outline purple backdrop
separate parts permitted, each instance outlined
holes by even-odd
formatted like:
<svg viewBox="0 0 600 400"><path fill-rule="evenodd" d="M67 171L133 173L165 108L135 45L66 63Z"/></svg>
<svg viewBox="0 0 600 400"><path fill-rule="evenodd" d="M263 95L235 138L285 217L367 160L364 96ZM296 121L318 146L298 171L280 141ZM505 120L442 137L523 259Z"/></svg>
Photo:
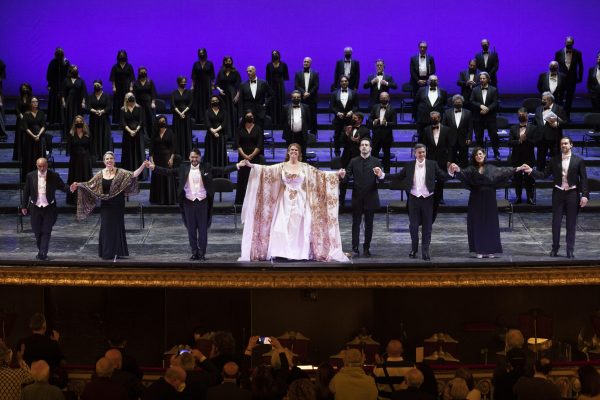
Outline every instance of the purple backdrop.
<svg viewBox="0 0 600 400"><path fill-rule="evenodd" d="M304 55L313 57L313 68L320 72L322 93L332 84L334 61L342 57L343 47L350 44L354 49L354 57L361 62L361 85L373 70L375 59L385 58L387 70L399 84L408 81L408 58L417 53L417 44L422 38L429 43L429 52L435 57L441 86L455 93L458 71L466 68L467 62L480 48L480 38L487 37L500 56L499 85L503 93L534 93L538 74L546 69L556 50L563 46L565 35L572 34L575 38L575 47L583 51L585 69L594 64L598 50L597 19L600 3L587 0L554 0L538 1L512 0L481 2L434 0L415 12L417 2L382 0L375 2L351 2L339 0L268 1L218 0L214 1L168 0L126 1L122 0L50 1L16 0L4 2L1 7L2 19L0 26L1 47L0 56L7 65L6 94L16 94L20 82L30 82L37 94L44 92L46 68L56 46L63 46L68 59L79 66L80 74L89 86L98 77L106 83L118 49L125 48L134 67L147 66L160 94L174 90L176 75L183 74L189 77L199 47L206 47L211 60L219 67L224 55L231 54L244 79L246 65L256 65L260 76L264 77L265 66L273 49L279 49L292 74L300 68ZM580 92L586 91L584 82L578 88Z"/></svg>

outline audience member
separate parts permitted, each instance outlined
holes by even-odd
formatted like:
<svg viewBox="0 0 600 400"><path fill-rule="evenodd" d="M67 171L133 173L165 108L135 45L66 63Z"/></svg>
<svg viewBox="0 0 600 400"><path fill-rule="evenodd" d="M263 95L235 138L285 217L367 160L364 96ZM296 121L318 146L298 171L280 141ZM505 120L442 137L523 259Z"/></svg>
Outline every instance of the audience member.
<svg viewBox="0 0 600 400"><path fill-rule="evenodd" d="M514 386L513 390L517 400L536 400L540 399L549 400L561 400L561 394L558 387L549 379L549 375L552 369L552 362L547 358L541 358L536 361L534 368L535 373L533 377L522 376Z"/></svg>
<svg viewBox="0 0 600 400"><path fill-rule="evenodd" d="M115 366L111 360L106 357L101 357L96 363L95 369L96 373L92 380L86 384L81 396L81 400L103 400L107 399L116 400L126 400L129 398L128 393L125 387L119 383L115 382L112 378ZM138 397L140 396L132 398L135 399L140 398Z"/></svg>
<svg viewBox="0 0 600 400"><path fill-rule="evenodd" d="M426 363L421 362L415 364L416 368L423 374L424 379L422 385L420 386L420 390L430 395L435 400L437 400L439 396L437 380L433 371L431 367Z"/></svg>
<svg viewBox="0 0 600 400"><path fill-rule="evenodd" d="M287 396L287 400L317 400L315 389L309 378L305 378L295 380L291 383L288 389Z"/></svg>
<svg viewBox="0 0 600 400"><path fill-rule="evenodd" d="M362 367L363 365L364 357L360 350L352 348L344 351L344 365L331 381L329 387L331 391L335 396L335 400L373 400L377 399L378 393L374 378L366 374Z"/></svg>
<svg viewBox="0 0 600 400"><path fill-rule="evenodd" d="M390 340L386 347L387 358L384 360L377 356L376 359L377 364L372 372L376 382L379 393L379 399L390 398L393 393L407 388L406 379L406 375L410 370L414 368L414 364L404 360L403 355L404 351L402 343L398 340Z"/></svg>
<svg viewBox="0 0 600 400"><path fill-rule="evenodd" d="M132 374L131 372L123 370L123 356L120 349L110 349L106 352L104 357L112 362L113 368L111 376L111 381L120 385L126 389L129 398L133 400L141 397L145 388L144 387L138 377Z"/></svg>
<svg viewBox="0 0 600 400"><path fill-rule="evenodd" d="M400 390L390 393L388 397L384 396L383 397L380 391L380 399L384 399L389 398L393 400L432 400L433 398L430 394L425 392L420 389L424 381L424 376L417 368L410 368L405 375L405 382L404 387Z"/></svg>
<svg viewBox="0 0 600 400"><path fill-rule="evenodd" d="M25 387L22 391L21 400L64 400L63 392L57 387L49 383L50 373L50 368L47 362L43 360L35 361L31 364L31 373L34 383Z"/></svg>
<svg viewBox="0 0 600 400"><path fill-rule="evenodd" d="M581 388L579 394L578 400L596 400L600 399L600 375L595 367L591 365L587 365L579 368L578 371L578 375L580 383Z"/></svg>
<svg viewBox="0 0 600 400"><path fill-rule="evenodd" d="M19 359L19 368L11 368L10 363L12 356L12 351L0 339L0 398L4 400L20 400L23 386L33 381L29 368L17 351L17 356Z"/></svg>
<svg viewBox="0 0 600 400"><path fill-rule="evenodd" d="M475 387L474 383L474 379L472 373L468 370L464 368L461 368L455 371L455 377L461 378L465 380L467 387L469 391L468 395L466 397L467 400L481 400L481 391Z"/></svg>
<svg viewBox="0 0 600 400"><path fill-rule="evenodd" d="M456 377L449 381L444 394L444 400L466 400L469 391L465 380L461 378Z"/></svg>
<svg viewBox="0 0 600 400"><path fill-rule="evenodd" d="M186 373L183 368L176 366L171 366L165 371L165 375L151 385L149 387L142 398L144 400L178 400L182 398L181 394L185 389Z"/></svg>
<svg viewBox="0 0 600 400"><path fill-rule="evenodd" d="M238 386L237 380L239 376L239 366L234 362L228 362L223 366L222 373L222 382L220 385L211 387L207 390L206 400L251 400L252 396L251 392Z"/></svg>
<svg viewBox="0 0 600 400"><path fill-rule="evenodd" d="M495 375L493 380L494 388L493 398L496 400L512 400L516 399L513 388L516 383L521 377L526 375L526 353L520 348L517 347L507 351L506 356L508 364L502 374Z"/></svg>
<svg viewBox="0 0 600 400"><path fill-rule="evenodd" d="M330 364L324 361L317 369L317 373L315 378L315 382L316 400L334 400L334 394L330 391L329 386L330 383L335 374L334 367Z"/></svg>

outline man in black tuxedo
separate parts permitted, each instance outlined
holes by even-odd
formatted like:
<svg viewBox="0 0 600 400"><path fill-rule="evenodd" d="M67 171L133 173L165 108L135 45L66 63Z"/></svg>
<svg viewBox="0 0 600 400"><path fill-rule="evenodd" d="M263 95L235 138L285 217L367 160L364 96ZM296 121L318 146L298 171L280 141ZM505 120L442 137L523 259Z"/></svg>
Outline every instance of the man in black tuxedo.
<svg viewBox="0 0 600 400"><path fill-rule="evenodd" d="M291 104L284 105L284 114L283 137L288 147L291 143L296 143L301 146L303 159L305 159L306 153L306 139L310 123L310 113L309 106L305 104L301 104L301 94L299 90L294 90L291 95Z"/></svg>
<svg viewBox="0 0 600 400"><path fill-rule="evenodd" d="M463 106L470 111L473 111L472 106L471 108L470 98L473 88L478 85L478 76L476 64L476 59L469 60L468 69L463 71L459 72L459 76L457 84L461 89L461 95L463 96L464 100Z"/></svg>
<svg viewBox="0 0 600 400"><path fill-rule="evenodd" d="M416 97L417 119L417 127L418 141L422 144L424 141L424 129L431 124L430 118L430 114L433 110L439 112L440 114L444 112L447 101L447 92L443 89L439 88L438 83L438 79L436 75L431 75L428 80L428 86L421 87L417 93Z"/></svg>
<svg viewBox="0 0 600 400"><path fill-rule="evenodd" d="M381 150L383 151L383 168L386 174L390 172L391 162L391 147L393 143L393 128L396 124L396 113L390 103L390 95L386 92L381 92L379 99L379 103L372 106L368 122L369 127L373 133L373 154L378 157Z"/></svg>
<svg viewBox="0 0 600 400"><path fill-rule="evenodd" d="M295 89L301 92L302 103L303 103L309 106L310 114L310 132L317 135L317 108L319 84L319 73L311 69L312 59L309 57L305 57L303 61L303 70L296 73L294 83Z"/></svg>
<svg viewBox="0 0 600 400"><path fill-rule="evenodd" d="M562 129L566 116L564 109L560 106L554 103L554 96L548 92L542 93L542 105L536 109L534 122L538 130L538 139L537 166L539 170L544 170L546 163L546 156L548 152L552 157L559 152L559 144L562 137Z"/></svg>
<svg viewBox="0 0 600 400"><path fill-rule="evenodd" d="M359 245L360 227L363 214L364 214L364 232L363 255L366 257L371 257L370 246L373 230L374 213L380 206L378 191L378 183L383 181L385 174L381 168L381 164L378 158L371 155L371 145L369 137L365 137L360 140L360 155L351 159L347 167L341 170L341 176L346 182L351 176L353 179L352 202L352 213L353 217L352 228L352 241L353 257L359 257Z"/></svg>
<svg viewBox="0 0 600 400"><path fill-rule="evenodd" d="M600 113L600 51L597 55L597 64L590 69L588 75L587 84L587 88L590 95L592 104L593 112Z"/></svg>
<svg viewBox="0 0 600 400"><path fill-rule="evenodd" d="M570 137L566 136L560 140L561 154L553 157L544 170L533 171L534 177L543 179L552 175L554 184L552 200L552 244L551 257L557 257L559 246L563 212L566 214L566 230L567 258L574 258L574 248L577 219L578 207L585 207L589 198L589 193L586 169L584 160L572 153L573 144ZM581 192L581 198L578 197Z"/></svg>
<svg viewBox="0 0 600 400"><path fill-rule="evenodd" d="M369 109L379 102L381 92L389 93L390 89L397 89L397 85L394 81L392 76L384 72L384 62L381 58L376 61L376 73L368 76L367 80L363 86L364 89L370 89L369 104Z"/></svg>
<svg viewBox="0 0 600 400"><path fill-rule="evenodd" d="M499 60L498 55L495 50L491 51L490 48L489 42L487 39L483 39L481 42L482 51L476 54L475 58L476 60L476 66L479 71L483 71L487 72L490 76L490 84L497 88L497 72L499 68Z"/></svg>
<svg viewBox="0 0 600 400"><path fill-rule="evenodd" d="M457 94L452 97L453 108L446 110L443 115L442 121L442 125L447 126L450 131L450 145L449 162L457 163L462 168L466 168L468 164L468 148L472 140L473 131L472 116L471 112L463 106L464 100L462 95Z"/></svg>
<svg viewBox="0 0 600 400"><path fill-rule="evenodd" d="M518 111L518 119L519 123L512 126L510 130L510 135L509 144L512 148L511 163L513 167L518 167L524 164L531 165L535 165L535 156L534 151L537 138L537 126L528 123L528 112L526 108L520 108ZM535 180L532 175L520 171L515 173L513 180L515 187L515 191L516 197L515 204L522 204L522 190L524 185L526 191L527 203L535 206L533 194L533 187Z"/></svg>
<svg viewBox="0 0 600 400"><path fill-rule="evenodd" d="M564 105L567 118L570 118L571 107L577 84L582 82L584 69L582 59L582 54L580 51L573 48L574 42L574 37L568 36L565 41L565 48L558 50L555 54L555 59L559 64L559 71L566 76L565 91Z"/></svg>
<svg viewBox="0 0 600 400"><path fill-rule="evenodd" d="M348 77L342 76L340 79L340 89L331 94L330 101L330 109L334 116L333 122L334 132L334 146L336 158L340 156L340 150L342 142L342 133L345 126L352 124L352 116L354 112L358 111L358 99L357 95L353 90L348 88L349 82Z"/></svg>
<svg viewBox="0 0 600 400"><path fill-rule="evenodd" d="M427 84L427 81L431 75L435 74L436 70L434 57L428 54L427 53L427 44L425 41L419 42L419 54L410 58L410 82L413 88L413 94L416 94L419 89Z"/></svg>
<svg viewBox="0 0 600 400"><path fill-rule="evenodd" d="M542 73L539 76L537 88L540 95L546 92L550 92L554 97L556 102L560 104L562 103L562 99L565 91L566 76L559 72L559 65L557 61L550 62L548 72Z"/></svg>
<svg viewBox="0 0 600 400"><path fill-rule="evenodd" d="M497 130L496 116L498 107L498 96L496 88L489 84L490 80L490 75L486 72L480 72L479 75L480 86L475 87L472 92L470 101L472 105L472 109L473 123L477 145L483 148L484 130L487 129L492 145L495 159L500 162L499 145L499 140Z"/></svg>
<svg viewBox="0 0 600 400"><path fill-rule="evenodd" d="M352 55L353 51L351 47L344 47L344 58L336 62L334 74L333 83L331 87L331 91L340 88L338 84L343 76L347 77L349 81L349 88L357 92L360 79L360 72L359 61L352 59Z"/></svg>
<svg viewBox="0 0 600 400"><path fill-rule="evenodd" d="M248 110L252 110L255 119L255 123L262 128L264 126L266 110L272 97L272 90L266 81L257 78L256 73L256 68L253 66L248 66L247 69L248 80L242 83L239 90L240 94L240 100L243 112ZM235 120L234 124L238 122Z"/></svg>
<svg viewBox="0 0 600 400"><path fill-rule="evenodd" d="M359 112L352 113L352 116L349 125L345 126L341 139L343 150L340 161L342 168L346 168L349 164L351 159L360 155L360 146L361 140L365 138L370 139L370 132L368 128L362 124L365 116ZM340 185L339 196L339 202L340 206L343 206L345 202L347 184L344 182Z"/></svg>
<svg viewBox="0 0 600 400"><path fill-rule="evenodd" d="M146 165L155 173L162 175L178 175L178 187L177 191L184 224L188 232L188 238L192 253L191 260L205 260L205 256L207 244L207 231L211 224L211 217L214 191L210 169L200 163L201 154L199 149L193 149L190 153L188 162L183 162L177 169L160 167L146 160ZM239 170L239 165L232 165L224 168L224 173L231 172L236 166Z"/></svg>
<svg viewBox="0 0 600 400"><path fill-rule="evenodd" d="M409 255L410 258L416 258L419 242L419 225L422 225L422 256L423 260L430 260L429 246L430 246L433 218L434 196L434 191L436 180L443 181L450 179L450 175L439 167L436 161L426 159L426 145L419 143L414 146L414 151L416 160L408 162L401 172L393 175L389 175L390 179L399 179L401 187L409 193L407 202L409 218L409 227L412 246Z"/></svg>
<svg viewBox="0 0 600 400"><path fill-rule="evenodd" d="M431 125L425 128L424 133L424 141L427 151L426 158L437 162L441 170L447 170L449 163L449 157L452 146L451 133L448 127L441 124L441 114L435 110L430 113ZM439 204L444 204L443 192L444 186L444 181L437 180L434 190L434 200L433 217L432 222L435 222L437 211Z"/></svg>
<svg viewBox="0 0 600 400"><path fill-rule="evenodd" d="M56 172L48 170L48 161L44 158L40 158L36 160L37 171L33 171L27 174L23 195L23 202L21 206L21 211L22 215L31 214L30 220L32 229L34 233L38 250L37 259L42 260L48 260L47 255L52 229L57 219L57 211L55 193L57 189L66 192L68 187Z"/></svg>

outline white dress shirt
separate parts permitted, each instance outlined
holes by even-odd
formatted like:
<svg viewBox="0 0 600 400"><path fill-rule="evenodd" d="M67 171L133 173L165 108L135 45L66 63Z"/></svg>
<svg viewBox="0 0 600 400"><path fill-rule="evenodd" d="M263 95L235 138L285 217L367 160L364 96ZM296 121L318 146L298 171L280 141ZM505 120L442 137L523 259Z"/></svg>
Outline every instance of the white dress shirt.
<svg viewBox="0 0 600 400"><path fill-rule="evenodd" d="M199 166L191 166L187 181L184 187L185 194L187 199L191 201L198 200L200 201L206 198L207 194L202 180L201 173Z"/></svg>
<svg viewBox="0 0 600 400"><path fill-rule="evenodd" d="M483 58L484 62L484 66L487 68L488 61L489 57L489 53L485 53L484 51Z"/></svg>
<svg viewBox="0 0 600 400"><path fill-rule="evenodd" d="M38 196L37 201L35 205L38 207L45 207L49 205L46 195L46 193L47 173L41 174L38 170L38 182L37 186L38 192Z"/></svg>
<svg viewBox="0 0 600 400"><path fill-rule="evenodd" d="M488 90L486 90L490 87L489 86L487 87L483 87L481 88L482 94L483 103L485 106L485 104L487 97Z"/></svg>
<svg viewBox="0 0 600 400"><path fill-rule="evenodd" d="M596 67L596 78L598 83L600 83L600 67Z"/></svg>
<svg viewBox="0 0 600 400"><path fill-rule="evenodd" d="M454 114L456 126L458 127L460 126L460 122L462 117L462 108L459 112L455 112L457 111L455 110Z"/></svg>
<svg viewBox="0 0 600 400"><path fill-rule="evenodd" d="M419 76L424 77L422 76L427 76L427 61L426 56L422 58L419 53Z"/></svg>
<svg viewBox="0 0 600 400"><path fill-rule="evenodd" d="M549 91L553 94L556 90L558 83L558 77L557 75L551 76L553 75L549 75Z"/></svg>
<svg viewBox="0 0 600 400"><path fill-rule="evenodd" d="M436 90L431 90L431 88L428 88L428 97L431 105L433 106L437 100L439 96L439 92L436 88Z"/></svg>
<svg viewBox="0 0 600 400"><path fill-rule="evenodd" d="M570 68L572 61L572 51L571 53L567 53L567 51L565 48L565 64L567 68L567 69L571 69Z"/></svg>
<svg viewBox="0 0 600 400"><path fill-rule="evenodd" d="M417 160L415 162L415 171L414 176L413 185L410 192L413 196L426 198L432 195L428 190L426 186L425 178L426 174L426 159L422 163Z"/></svg>
<svg viewBox="0 0 600 400"><path fill-rule="evenodd" d="M576 188L576 186L569 186L567 177L568 175L568 170L571 158L571 152L567 153L569 154L562 154L562 181L561 186L556 185L556 187L562 190L566 191L571 190Z"/></svg>
<svg viewBox="0 0 600 400"><path fill-rule="evenodd" d="M305 72L304 75L305 91L309 92L308 91L309 89L310 73L311 72Z"/></svg>
<svg viewBox="0 0 600 400"><path fill-rule="evenodd" d="M344 63L344 74L348 77L350 77L351 69L351 60L345 60Z"/></svg>
<svg viewBox="0 0 600 400"><path fill-rule="evenodd" d="M340 100L342 103L344 108L345 108L348 101L349 93L348 91L344 92L343 89L340 93Z"/></svg>
<svg viewBox="0 0 600 400"><path fill-rule="evenodd" d="M302 131L302 119L301 108L300 106L296 107L292 106L291 131L296 133Z"/></svg>
<svg viewBox="0 0 600 400"><path fill-rule="evenodd" d="M250 81L250 87L253 98L256 98L257 88L257 78L254 79L255 82L253 84L251 79Z"/></svg>
<svg viewBox="0 0 600 400"><path fill-rule="evenodd" d="M387 124L387 120L386 122L385 119L385 114L387 110L387 108L385 108L382 106L381 105L379 116L379 118L380 122L383 126L385 120L386 124L385 122L386 126ZM386 106L389 107L389 106L390 105Z"/></svg>

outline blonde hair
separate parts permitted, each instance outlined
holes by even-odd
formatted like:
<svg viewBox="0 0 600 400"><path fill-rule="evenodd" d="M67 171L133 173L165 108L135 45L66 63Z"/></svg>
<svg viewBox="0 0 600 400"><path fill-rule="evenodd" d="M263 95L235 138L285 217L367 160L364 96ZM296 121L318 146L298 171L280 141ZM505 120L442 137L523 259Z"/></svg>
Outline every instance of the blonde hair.
<svg viewBox="0 0 600 400"><path fill-rule="evenodd" d="M82 115L76 115L73 120L71 128L69 132L71 136L75 136L76 131L76 127L75 126L77 120L80 119L83 123L83 127L82 129L85 137L89 137L89 128Z"/></svg>

